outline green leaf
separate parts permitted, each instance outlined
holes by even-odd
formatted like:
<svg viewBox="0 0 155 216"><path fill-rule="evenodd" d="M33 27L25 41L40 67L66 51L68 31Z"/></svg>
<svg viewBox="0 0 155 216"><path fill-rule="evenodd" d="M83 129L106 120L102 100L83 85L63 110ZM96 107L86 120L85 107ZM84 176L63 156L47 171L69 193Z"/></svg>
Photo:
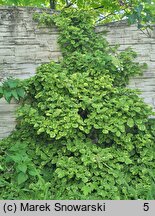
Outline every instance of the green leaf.
<svg viewBox="0 0 155 216"><path fill-rule="evenodd" d="M102 131L103 134L108 134L110 132L108 130L104 129Z"/></svg>
<svg viewBox="0 0 155 216"><path fill-rule="evenodd" d="M0 164L0 170L3 171L4 169Z"/></svg>
<svg viewBox="0 0 155 216"><path fill-rule="evenodd" d="M43 128L39 128L41 129L37 130L37 133L38 135L45 131L45 129Z"/></svg>
<svg viewBox="0 0 155 216"><path fill-rule="evenodd" d="M64 177L65 176L65 172L61 170L58 174L58 178L60 178L60 179Z"/></svg>
<svg viewBox="0 0 155 216"><path fill-rule="evenodd" d="M22 160L22 156L19 154L15 154L17 155L13 155L7 156L10 158L15 162L18 162Z"/></svg>
<svg viewBox="0 0 155 216"><path fill-rule="evenodd" d="M79 129L82 131L84 131L84 127L83 126L79 126Z"/></svg>
<svg viewBox="0 0 155 216"><path fill-rule="evenodd" d="M49 132L50 137L53 138L56 136L55 132Z"/></svg>
<svg viewBox="0 0 155 216"><path fill-rule="evenodd" d="M143 124L139 125L138 124L138 128L142 131L145 131L146 128L145 125L141 125Z"/></svg>
<svg viewBox="0 0 155 216"><path fill-rule="evenodd" d="M117 131L116 134L116 136L120 137L121 136L121 132L119 131Z"/></svg>
<svg viewBox="0 0 155 216"><path fill-rule="evenodd" d="M10 88L16 88L18 86L19 82L19 81L15 79L9 79L11 78L8 79L5 81Z"/></svg>
<svg viewBox="0 0 155 216"><path fill-rule="evenodd" d="M25 92L23 88L18 88L17 90L17 94L22 98L24 98L25 94Z"/></svg>
<svg viewBox="0 0 155 216"><path fill-rule="evenodd" d="M86 177L82 177L82 180L84 183L88 182L89 179ZM87 164L87 161L85 161L86 163L84 164Z"/></svg>
<svg viewBox="0 0 155 216"><path fill-rule="evenodd" d="M90 186L86 185L84 186L83 186L81 190L82 190L85 196L86 196L91 192L92 188Z"/></svg>
<svg viewBox="0 0 155 216"><path fill-rule="evenodd" d="M17 167L18 170L24 173L26 173L27 167L27 165L25 164L19 164Z"/></svg>
<svg viewBox="0 0 155 216"><path fill-rule="evenodd" d="M17 90L12 90L11 92L13 96L16 100L20 100L19 99L18 95Z"/></svg>
<svg viewBox="0 0 155 216"><path fill-rule="evenodd" d="M37 173L36 169L32 168L31 167L28 171L28 173L32 176L37 176L38 173Z"/></svg>
<svg viewBox="0 0 155 216"><path fill-rule="evenodd" d="M12 93L11 92L4 89L3 94L4 92L4 97L9 104L10 102L12 97Z"/></svg>
<svg viewBox="0 0 155 216"><path fill-rule="evenodd" d="M127 120L127 124L130 128L134 126L134 122L132 118L130 118Z"/></svg>
<svg viewBox="0 0 155 216"><path fill-rule="evenodd" d="M18 186L19 185L23 183L28 179L28 175L22 172L20 172L17 177Z"/></svg>
<svg viewBox="0 0 155 216"><path fill-rule="evenodd" d="M119 59L114 56L111 56L112 60L112 63L115 65L113 66L120 67L120 63Z"/></svg>
<svg viewBox="0 0 155 216"><path fill-rule="evenodd" d="M121 132L125 132L125 126L123 125L119 125L119 128Z"/></svg>
<svg viewBox="0 0 155 216"><path fill-rule="evenodd" d="M56 109L54 113L53 112L54 117L55 117L59 116L62 111L61 109Z"/></svg>

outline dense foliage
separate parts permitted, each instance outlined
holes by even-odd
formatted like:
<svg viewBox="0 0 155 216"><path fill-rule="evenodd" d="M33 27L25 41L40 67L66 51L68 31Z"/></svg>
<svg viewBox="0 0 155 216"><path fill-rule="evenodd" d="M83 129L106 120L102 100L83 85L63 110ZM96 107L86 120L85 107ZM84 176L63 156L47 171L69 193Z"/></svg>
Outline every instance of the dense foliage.
<svg viewBox="0 0 155 216"><path fill-rule="evenodd" d="M86 1L80 0L28 0L0 0L0 5L26 6L45 7L49 7L53 9L60 10L62 10L67 7L75 7L81 9L87 9L85 10L91 9L92 11L96 11L100 17L98 21L102 21L107 22L117 20L128 19L129 23L131 24L136 23L138 27L138 28L142 29L148 27L150 27L155 21L155 0L115 0L111 1L107 0L84 0Z"/></svg>
<svg viewBox="0 0 155 216"><path fill-rule="evenodd" d="M59 42L61 49L63 58L58 63L54 62L42 65L37 70L36 75L28 80L25 90L27 95L18 111L17 126L17 130L9 137L0 142L0 198L3 199L154 199L155 195L155 184L154 173L155 169L154 153L155 125L153 120L149 120L148 116L153 115L151 108L142 101L136 90L132 90L125 87L128 83L130 77L136 74L140 74L144 66L134 62L136 55L131 49L118 53L116 48L111 48L107 42L102 36L95 33L94 28L94 14L85 11L73 10L67 10L58 15L51 16L47 15L35 16L36 20L43 24L56 24L60 31Z"/></svg>

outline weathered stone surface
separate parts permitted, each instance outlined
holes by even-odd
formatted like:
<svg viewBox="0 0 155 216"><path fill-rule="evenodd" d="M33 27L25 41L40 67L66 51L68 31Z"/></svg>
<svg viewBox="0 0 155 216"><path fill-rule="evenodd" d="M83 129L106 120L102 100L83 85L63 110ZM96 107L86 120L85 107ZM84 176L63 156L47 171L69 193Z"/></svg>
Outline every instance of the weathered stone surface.
<svg viewBox="0 0 155 216"><path fill-rule="evenodd" d="M106 26L100 26L96 28L97 33L98 32L107 31L107 35L106 36L107 39L111 45L119 44L120 45L119 50L120 52L128 47L130 47L138 53L138 57L137 57L136 61L142 63L147 63L148 67L148 68L141 77L132 78L130 81L129 87L132 88L139 88L142 92L141 97L143 97L145 102L151 105L155 111L155 29L151 32L149 32L151 36L150 38L146 31L145 34L136 28L136 26L128 26L126 22L124 21L120 22L107 24Z"/></svg>
<svg viewBox="0 0 155 216"><path fill-rule="evenodd" d="M5 78L9 76L17 77L23 79L34 75L35 73L36 67L43 63L47 63L52 60L57 61L62 57L59 46L57 42L58 36L58 31L54 25L52 29L44 28L38 28L37 24L33 20L33 13L45 11L52 13L54 13L48 9L44 9L17 7L0 7L0 82ZM139 30L137 30L136 26L128 26L124 20L123 22L110 23L105 26L100 26L96 27L96 32L100 32L100 34L107 38L107 39L111 45L120 44L119 50L121 51L128 47L132 47L138 54L137 62L138 61L142 63L145 62L148 64L148 68L145 72L142 77L131 78L129 87L134 88L139 88L142 92L141 97L143 97L146 103L150 104L155 110L155 29L150 33L152 37L148 37ZM4 99L0 99L0 139L6 137L15 127L15 110L17 106L15 103L7 104ZM103 34L106 30L107 35Z"/></svg>

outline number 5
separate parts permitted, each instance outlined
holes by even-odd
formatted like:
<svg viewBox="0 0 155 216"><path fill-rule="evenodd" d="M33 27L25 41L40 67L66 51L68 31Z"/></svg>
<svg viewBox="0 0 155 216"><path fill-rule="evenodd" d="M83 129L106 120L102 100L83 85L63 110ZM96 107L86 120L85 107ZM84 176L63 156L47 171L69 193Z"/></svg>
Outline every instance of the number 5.
<svg viewBox="0 0 155 216"><path fill-rule="evenodd" d="M148 211L149 209L149 203L144 203L143 211L144 209L144 211Z"/></svg>

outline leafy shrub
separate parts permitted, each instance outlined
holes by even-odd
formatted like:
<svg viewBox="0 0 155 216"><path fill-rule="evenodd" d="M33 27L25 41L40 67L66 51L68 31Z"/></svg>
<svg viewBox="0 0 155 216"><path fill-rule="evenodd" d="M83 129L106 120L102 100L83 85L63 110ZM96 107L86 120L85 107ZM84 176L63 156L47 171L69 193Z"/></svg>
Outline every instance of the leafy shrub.
<svg viewBox="0 0 155 216"><path fill-rule="evenodd" d="M27 96L24 104L18 109L17 130L8 138L0 142L1 153L0 157L1 165L1 175L0 179L1 195L1 199L148 199L153 199L155 195L151 192L154 187L154 139L155 133L153 120L149 120L149 115L154 115L151 109L138 95L138 91L125 88L131 76L141 73L144 66L133 61L136 56L134 52L129 49L119 54L115 48L111 48L105 39L95 33L93 23L93 18L90 12L73 10L68 10L49 18L49 15L43 15L43 23L54 22L60 30L59 42L62 52L63 58L59 63L52 62L48 64L41 65L37 70L36 75L28 80L27 88Z"/></svg>

